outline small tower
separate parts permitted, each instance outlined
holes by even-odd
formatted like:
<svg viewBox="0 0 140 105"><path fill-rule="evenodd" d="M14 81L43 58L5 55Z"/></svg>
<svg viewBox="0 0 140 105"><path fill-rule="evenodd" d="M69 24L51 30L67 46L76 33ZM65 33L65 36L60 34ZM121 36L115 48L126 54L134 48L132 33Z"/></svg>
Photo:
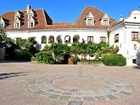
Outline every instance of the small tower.
<svg viewBox="0 0 140 105"><path fill-rule="evenodd" d="M30 12L31 8L30 4L29 6L28 4L26 10L27 14Z"/></svg>

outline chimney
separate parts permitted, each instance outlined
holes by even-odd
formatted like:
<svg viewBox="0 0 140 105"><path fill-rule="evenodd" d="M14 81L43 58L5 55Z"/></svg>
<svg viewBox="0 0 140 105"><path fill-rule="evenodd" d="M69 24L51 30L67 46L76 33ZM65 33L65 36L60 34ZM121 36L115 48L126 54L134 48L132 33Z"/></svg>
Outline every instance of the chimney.
<svg viewBox="0 0 140 105"><path fill-rule="evenodd" d="M30 12L31 8L30 4L29 6L28 4L26 10L27 14Z"/></svg>
<svg viewBox="0 0 140 105"><path fill-rule="evenodd" d="M121 15L119 20L121 21L125 20L124 19Z"/></svg>

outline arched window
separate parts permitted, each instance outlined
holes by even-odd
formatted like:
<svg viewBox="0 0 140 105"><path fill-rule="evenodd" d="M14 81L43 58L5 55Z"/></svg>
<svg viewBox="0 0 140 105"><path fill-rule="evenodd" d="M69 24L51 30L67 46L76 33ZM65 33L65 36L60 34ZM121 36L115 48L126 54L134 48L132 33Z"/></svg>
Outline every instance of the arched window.
<svg viewBox="0 0 140 105"><path fill-rule="evenodd" d="M73 38L73 43L78 43L80 39L80 36L79 35L75 35Z"/></svg>
<svg viewBox="0 0 140 105"><path fill-rule="evenodd" d="M70 43L71 41L71 37L68 35L66 35L64 39L65 43Z"/></svg>
<svg viewBox="0 0 140 105"><path fill-rule="evenodd" d="M54 36L49 36L48 43L54 43Z"/></svg>
<svg viewBox="0 0 140 105"><path fill-rule="evenodd" d="M62 43L62 39L60 35L57 37L57 42L60 43Z"/></svg>
<svg viewBox="0 0 140 105"><path fill-rule="evenodd" d="M42 36L41 39L41 44L46 44L47 43L47 39L46 36Z"/></svg>

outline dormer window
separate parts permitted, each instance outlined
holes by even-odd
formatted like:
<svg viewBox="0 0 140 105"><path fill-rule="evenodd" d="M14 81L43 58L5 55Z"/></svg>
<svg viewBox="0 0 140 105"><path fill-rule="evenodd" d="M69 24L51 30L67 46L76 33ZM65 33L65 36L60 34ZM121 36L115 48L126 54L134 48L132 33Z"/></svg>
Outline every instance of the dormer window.
<svg viewBox="0 0 140 105"><path fill-rule="evenodd" d="M15 14L15 21L16 19L21 17L21 15L19 11L16 11Z"/></svg>
<svg viewBox="0 0 140 105"><path fill-rule="evenodd" d="M5 22L3 18L0 18L0 28L4 28L5 26Z"/></svg>
<svg viewBox="0 0 140 105"><path fill-rule="evenodd" d="M33 28L35 25L35 21L33 17L31 17L28 21L28 26L29 28Z"/></svg>
<svg viewBox="0 0 140 105"><path fill-rule="evenodd" d="M85 20L86 20L86 25L90 26L94 25L94 17L91 12L87 15L87 16Z"/></svg>
<svg viewBox="0 0 140 105"><path fill-rule="evenodd" d="M14 23L14 28L20 28L21 24L21 22L19 18L17 18Z"/></svg>
<svg viewBox="0 0 140 105"><path fill-rule="evenodd" d="M102 21L102 25L108 26L109 24L109 20L107 19L103 19Z"/></svg>
<svg viewBox="0 0 140 105"><path fill-rule="evenodd" d="M31 28L35 26L34 22L29 22L28 25L29 28Z"/></svg>
<svg viewBox="0 0 140 105"><path fill-rule="evenodd" d="M86 24L90 26L93 25L94 25L94 19L90 18L89 17L86 21Z"/></svg>
<svg viewBox="0 0 140 105"><path fill-rule="evenodd" d="M34 18L34 12L31 8L28 14L28 20L30 20L33 16Z"/></svg>
<svg viewBox="0 0 140 105"><path fill-rule="evenodd" d="M109 16L106 14L102 17L101 24L105 26L109 26Z"/></svg>
<svg viewBox="0 0 140 105"><path fill-rule="evenodd" d="M15 28L20 28L20 23L18 22L16 23L15 24Z"/></svg>

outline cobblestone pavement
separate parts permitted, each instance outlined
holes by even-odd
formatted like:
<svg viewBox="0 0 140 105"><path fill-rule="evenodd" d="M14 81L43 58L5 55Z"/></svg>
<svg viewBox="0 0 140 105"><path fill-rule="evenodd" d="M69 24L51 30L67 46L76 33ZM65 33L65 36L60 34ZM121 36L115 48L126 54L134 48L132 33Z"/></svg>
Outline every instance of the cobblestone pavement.
<svg viewBox="0 0 140 105"><path fill-rule="evenodd" d="M109 67L102 65L50 65L30 63L26 63L0 63L0 105L140 105L140 69L135 67Z"/></svg>

